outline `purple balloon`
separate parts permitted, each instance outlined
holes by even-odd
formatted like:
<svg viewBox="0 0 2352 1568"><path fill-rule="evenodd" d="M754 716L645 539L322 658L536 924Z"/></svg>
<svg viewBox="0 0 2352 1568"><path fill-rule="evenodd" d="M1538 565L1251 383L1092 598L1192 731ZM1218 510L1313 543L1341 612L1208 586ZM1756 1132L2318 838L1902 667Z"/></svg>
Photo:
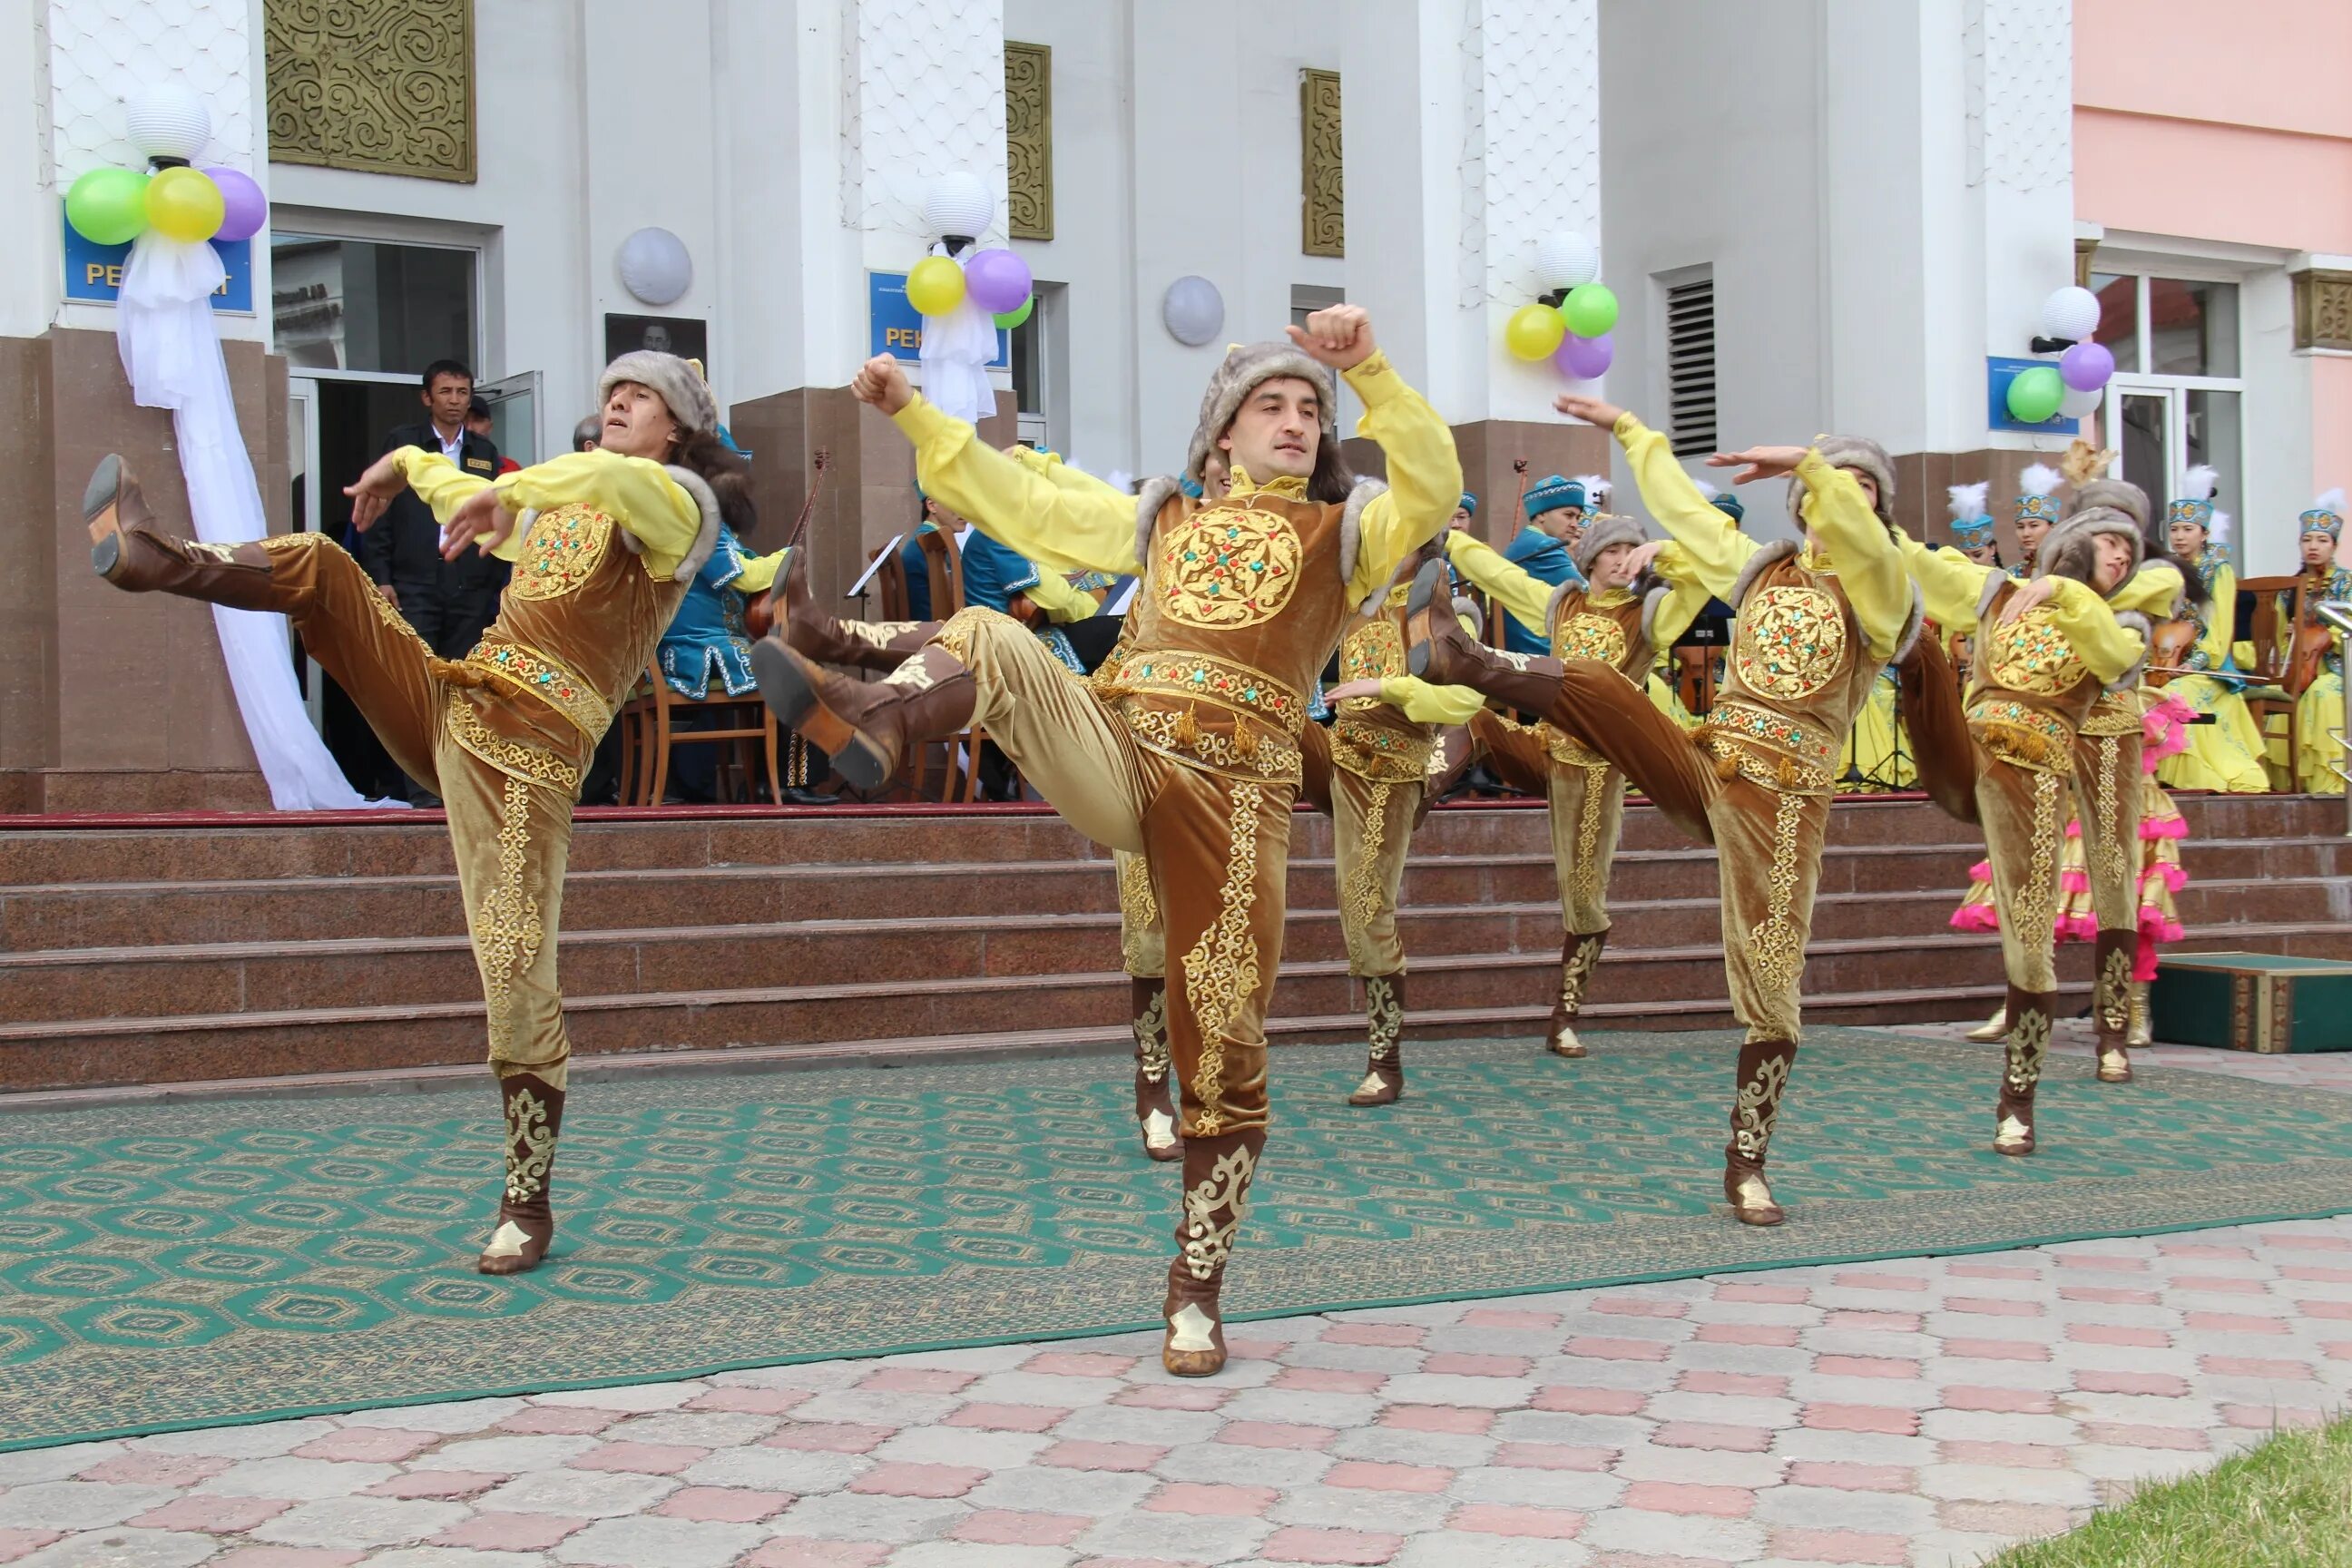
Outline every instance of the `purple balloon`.
<svg viewBox="0 0 2352 1568"><path fill-rule="evenodd" d="M268 200L258 184L245 173L229 167L208 167L202 172L220 189L224 203L224 219L214 238L227 241L249 239L264 226L268 216Z"/></svg>
<svg viewBox="0 0 2352 1568"><path fill-rule="evenodd" d="M1607 371L1613 360L1612 334L1604 333L1590 339L1570 334L1554 355L1555 366L1565 375L1572 379L1586 380L1598 379Z"/></svg>
<svg viewBox="0 0 2352 1568"><path fill-rule="evenodd" d="M965 258L963 264L968 291L976 304L992 313L1014 311L1030 295L1034 282L1028 266L1015 254L1004 248L980 249Z"/></svg>
<svg viewBox="0 0 2352 1568"><path fill-rule="evenodd" d="M2105 345L2095 342L2080 342L2067 348L2062 356L2059 368L2065 384L2074 390L2086 392L2102 388L2112 376L2116 367L2113 354Z"/></svg>

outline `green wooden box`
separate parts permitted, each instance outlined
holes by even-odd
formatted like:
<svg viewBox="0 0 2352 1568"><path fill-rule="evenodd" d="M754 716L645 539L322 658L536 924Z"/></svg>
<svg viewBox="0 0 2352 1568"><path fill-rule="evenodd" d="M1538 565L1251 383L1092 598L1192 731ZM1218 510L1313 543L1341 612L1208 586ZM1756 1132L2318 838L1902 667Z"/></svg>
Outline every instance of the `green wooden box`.
<svg viewBox="0 0 2352 1568"><path fill-rule="evenodd" d="M2154 1037L2158 1041L2265 1053L2308 1053L2352 1050L2352 963L2247 952L2201 952L2163 957L2150 996Z"/></svg>

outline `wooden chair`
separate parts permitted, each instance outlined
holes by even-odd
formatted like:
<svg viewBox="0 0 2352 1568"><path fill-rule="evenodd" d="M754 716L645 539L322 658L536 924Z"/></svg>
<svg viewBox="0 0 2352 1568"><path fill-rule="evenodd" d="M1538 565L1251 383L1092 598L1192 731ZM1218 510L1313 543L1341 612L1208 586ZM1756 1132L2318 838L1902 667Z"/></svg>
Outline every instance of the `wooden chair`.
<svg viewBox="0 0 2352 1568"><path fill-rule="evenodd" d="M945 620L966 605L960 549L952 533L938 529L914 536L924 559L932 619ZM944 763L939 800L943 804L975 803L979 798L979 759L985 734L976 729L944 741ZM874 574L883 620L914 619L900 540ZM925 746L907 761L908 785L918 799L924 798L930 766L929 749ZM967 761L961 769L955 762L960 745Z"/></svg>
<svg viewBox="0 0 2352 1568"><path fill-rule="evenodd" d="M2254 653L2253 668L2245 672L2254 682L2244 689L2243 698L2268 750L2271 717L2283 716L2286 747L2285 786L2291 790L2297 742L2296 701L2283 687L2293 649L2294 630L2304 611L2304 581L2299 575L2240 579L2239 595L2242 600L2251 595L2249 636Z"/></svg>
<svg viewBox="0 0 2352 1568"><path fill-rule="evenodd" d="M699 700L679 695L654 670L649 670L619 717L623 731L621 799L628 805L658 805L665 800L672 750L674 746L709 743L723 747L718 781L723 799L730 781L740 776L742 800L758 798L750 759L763 758L771 801L781 799L780 729L756 691L738 698L720 692ZM718 721L709 729L687 729L677 721L689 713L711 713Z"/></svg>

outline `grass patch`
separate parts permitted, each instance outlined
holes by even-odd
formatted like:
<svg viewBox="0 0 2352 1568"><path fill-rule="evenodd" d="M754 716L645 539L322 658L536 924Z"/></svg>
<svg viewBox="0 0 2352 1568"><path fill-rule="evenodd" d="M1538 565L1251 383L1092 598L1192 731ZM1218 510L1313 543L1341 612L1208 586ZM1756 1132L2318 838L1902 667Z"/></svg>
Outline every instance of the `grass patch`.
<svg viewBox="0 0 2352 1568"><path fill-rule="evenodd" d="M2287 1430L2201 1474L2147 1487L2122 1506L2100 1511L2081 1528L2061 1537L2015 1546L1991 1560L1985 1568L2352 1568L2352 1416L2322 1426Z"/></svg>

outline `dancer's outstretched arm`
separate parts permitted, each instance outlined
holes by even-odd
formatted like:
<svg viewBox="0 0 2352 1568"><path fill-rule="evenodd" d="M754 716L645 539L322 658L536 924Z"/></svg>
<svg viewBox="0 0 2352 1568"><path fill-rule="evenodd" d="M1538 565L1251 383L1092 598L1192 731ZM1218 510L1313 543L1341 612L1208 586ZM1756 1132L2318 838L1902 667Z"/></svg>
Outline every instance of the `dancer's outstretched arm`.
<svg viewBox="0 0 2352 1568"><path fill-rule="evenodd" d="M1489 595L1523 625L1544 628L1548 624L1555 586L1534 576L1465 530L1452 530L1446 536L1446 550L1452 564L1475 585Z"/></svg>
<svg viewBox="0 0 2352 1568"><path fill-rule="evenodd" d="M2186 587L2178 568L2168 560L2145 562L2108 601L2116 610L2138 613L2156 622L2176 617Z"/></svg>
<svg viewBox="0 0 2352 1568"><path fill-rule="evenodd" d="M1854 475L1829 462L1814 447L1756 447L1741 452L1713 455L1709 466L1740 468L1734 483L1790 474L1804 486L1800 512L1812 540L1824 550L1864 636L1867 654L1877 663L1890 663L1900 647L1914 604L1914 586L1893 532L1880 518Z"/></svg>
<svg viewBox="0 0 2352 1568"><path fill-rule="evenodd" d="M1668 439L1628 412L1597 398L1564 394L1554 405L1560 413L1612 430L1626 455L1645 507L1679 545L1677 570L1714 597L1727 597L1749 558L1760 548L1709 501L1675 458Z"/></svg>
<svg viewBox="0 0 2352 1568"><path fill-rule="evenodd" d="M1984 585L1991 577L2005 575L2000 569L1978 563L1949 546L1934 547L1901 534L1898 547L1906 570L1922 590L1924 615L1944 627L1962 629L1972 627L1978 620Z"/></svg>
<svg viewBox="0 0 2352 1568"><path fill-rule="evenodd" d="M2069 576L2043 576L2032 579L2011 595L2000 616L2004 622L2017 620L2045 605L2052 620L2092 674L2103 682L2113 682L2146 657L2147 644L2138 631L2119 622L2115 608L2088 584Z"/></svg>

